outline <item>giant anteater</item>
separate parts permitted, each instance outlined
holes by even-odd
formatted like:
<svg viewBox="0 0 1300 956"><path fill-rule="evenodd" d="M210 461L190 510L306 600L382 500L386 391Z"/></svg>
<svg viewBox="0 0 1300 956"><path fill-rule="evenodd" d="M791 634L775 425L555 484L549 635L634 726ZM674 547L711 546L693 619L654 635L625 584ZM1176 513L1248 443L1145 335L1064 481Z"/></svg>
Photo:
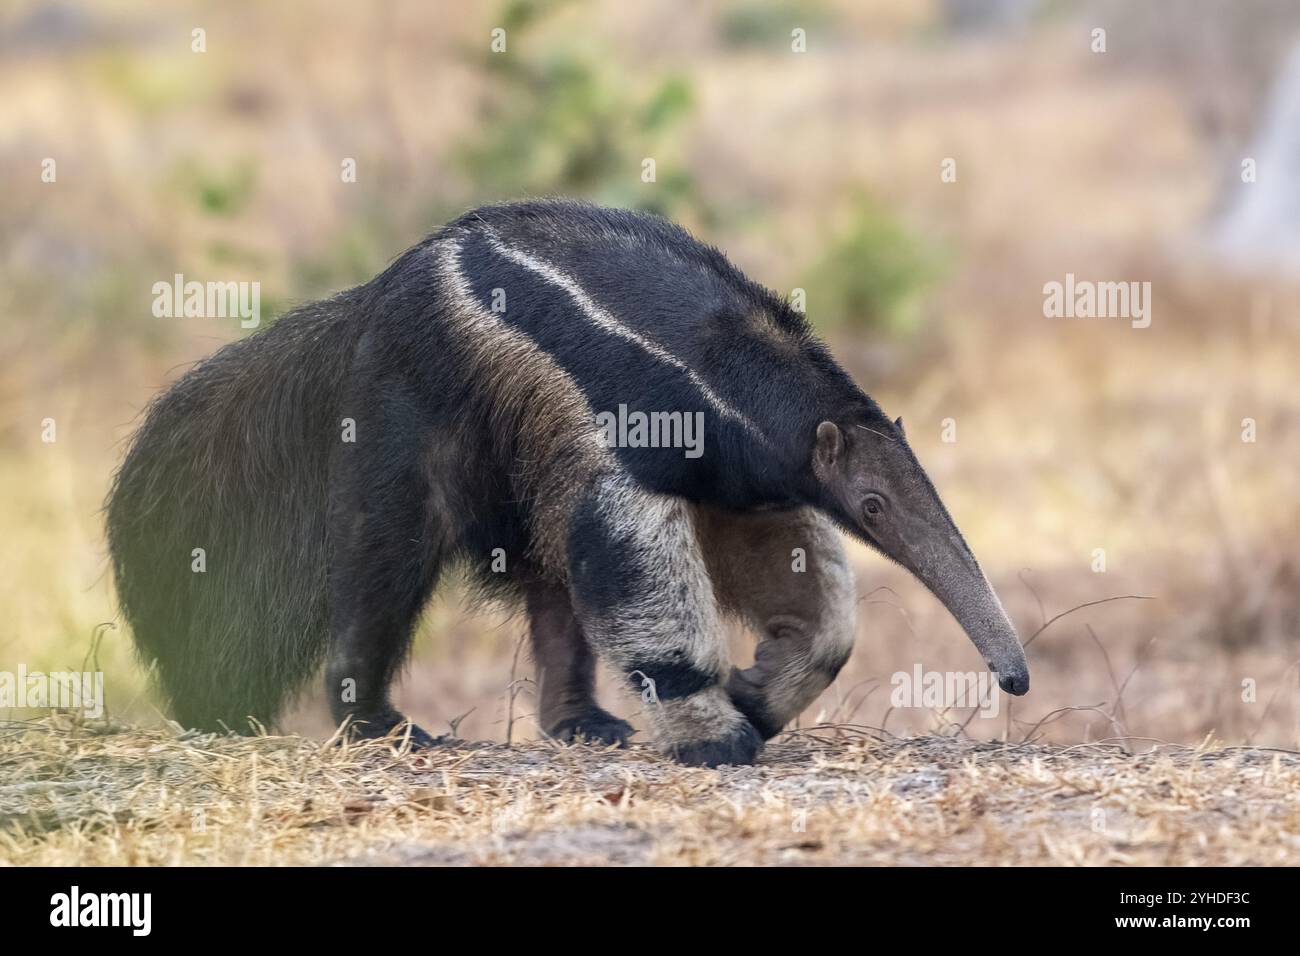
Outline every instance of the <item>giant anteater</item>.
<svg viewBox="0 0 1300 956"><path fill-rule="evenodd" d="M270 722L323 661L333 717L363 736L388 734L405 721L389 701L389 686L407 654L415 622L444 570L459 561L490 596L518 599L527 608L539 676L540 724L554 738L624 742L631 728L598 706L593 695L594 655L600 655L639 689L664 752L691 764L743 763L828 686L851 652L855 592L837 528L857 536L911 571L946 604L1009 693L1025 693L1029 674L1015 630L902 433L844 372L790 304L746 278L724 256L660 217L552 199L488 206L466 214L409 250L366 284L298 309L198 364L153 402L109 493L108 536L121 607L179 722L194 727L243 729ZM746 620L760 636L753 667L730 667L719 618L728 612ZM703 424L694 451L646 439L645 420L672 439L683 422ZM415 744L435 742L424 730L408 728Z"/></svg>

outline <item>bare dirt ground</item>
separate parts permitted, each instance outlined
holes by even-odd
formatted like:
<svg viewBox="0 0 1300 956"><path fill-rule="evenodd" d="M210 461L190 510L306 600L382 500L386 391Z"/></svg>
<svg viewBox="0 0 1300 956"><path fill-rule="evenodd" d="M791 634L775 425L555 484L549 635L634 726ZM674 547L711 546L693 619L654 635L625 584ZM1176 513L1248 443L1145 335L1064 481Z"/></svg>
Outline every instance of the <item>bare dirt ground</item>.
<svg viewBox="0 0 1300 956"><path fill-rule="evenodd" d="M863 728L841 727L787 734L771 743L757 766L710 770L679 767L642 744L620 752L537 742L513 745L461 743L414 755L381 743L342 747L300 737L237 738L70 723L59 718L5 725L0 736L0 864L87 865L374 865L717 865L932 864L1227 865L1300 863L1300 754L1256 748L1194 749L1156 744L1140 755L1109 745L1011 745L940 736L897 738Z"/></svg>

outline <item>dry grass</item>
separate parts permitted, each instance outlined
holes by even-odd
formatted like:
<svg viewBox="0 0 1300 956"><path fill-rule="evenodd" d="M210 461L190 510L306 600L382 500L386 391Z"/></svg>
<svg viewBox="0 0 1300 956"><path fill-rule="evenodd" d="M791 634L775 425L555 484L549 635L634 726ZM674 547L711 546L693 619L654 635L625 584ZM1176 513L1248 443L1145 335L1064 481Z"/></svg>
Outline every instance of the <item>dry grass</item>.
<svg viewBox="0 0 1300 956"><path fill-rule="evenodd" d="M938 736L899 738L865 728L841 727L787 735L770 745L760 766L714 771L679 767L640 745L620 752L539 743L459 745L413 755L380 743L343 748L299 737L234 738L78 724L58 718L8 726L0 740L0 777L11 782L0 785L0 863L32 865L561 864L735 865L778 864L1101 864L1232 865L1300 863L1300 754L1262 749L1158 746L1139 756L1112 746L1009 746Z"/></svg>

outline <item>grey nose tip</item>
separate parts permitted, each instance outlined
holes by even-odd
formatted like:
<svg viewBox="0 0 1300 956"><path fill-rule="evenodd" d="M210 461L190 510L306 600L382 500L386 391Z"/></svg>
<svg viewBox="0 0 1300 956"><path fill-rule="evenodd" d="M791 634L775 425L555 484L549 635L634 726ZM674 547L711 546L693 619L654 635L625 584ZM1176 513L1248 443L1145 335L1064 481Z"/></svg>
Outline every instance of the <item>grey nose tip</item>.
<svg viewBox="0 0 1300 956"><path fill-rule="evenodd" d="M1017 696L1023 696L1029 690L1029 677L1026 673L1007 675L999 675L998 680L999 686L1004 692Z"/></svg>

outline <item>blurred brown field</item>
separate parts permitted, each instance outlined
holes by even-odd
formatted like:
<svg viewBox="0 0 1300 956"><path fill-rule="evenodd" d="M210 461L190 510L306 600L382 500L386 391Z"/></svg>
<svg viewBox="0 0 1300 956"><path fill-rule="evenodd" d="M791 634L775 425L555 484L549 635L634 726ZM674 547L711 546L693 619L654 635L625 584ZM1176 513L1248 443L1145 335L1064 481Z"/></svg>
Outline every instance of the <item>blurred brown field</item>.
<svg viewBox="0 0 1300 956"><path fill-rule="evenodd" d="M856 546L861 634L851 663L800 724L839 723L1007 739L1220 741L1300 748L1300 499L1295 490L1300 451L1300 284L1283 272L1231 267L1209 247L1215 221L1246 186L1237 178L1300 16L1280 3L1250 3L1251 31L1215 4L1007 3L1002 18L968 23L963 3L623 3L158 4L19 1L0 9L0 509L0 670L79 668L89 654L108 674L108 709L121 720L161 721L149 684L116 620L98 508L142 406L191 362L241 333L236 320L154 318L151 285L174 276L260 281L264 315L363 280L443 220L478 203L530 193L558 193L663 211L725 250L749 275L783 293L805 288L809 314L865 389L905 423L912 443L1026 638L1063 611L1029 646L1033 691L992 718L889 705L892 673L979 669L978 657L939 603L897 568ZM470 613L453 585L427 611L398 703L429 729L496 741L536 737L522 620L507 613ZM1152 283L1152 326L1138 330L1123 319L1045 319L1042 286L1065 277ZM308 692L287 728L328 734L322 703ZM635 720L638 701L606 682L612 709ZM508 51L493 60L490 31L505 25ZM1109 51L1092 53L1089 34L1106 26ZM658 181L641 182L642 158L656 159ZM807 53L791 51L793 28L806 29ZM340 181L344 160L356 160L357 182ZM42 442L43 420L54 419L58 440ZM1258 440L1242 441L1243 419L1254 420ZM40 178L47 157L57 161L55 182Z"/></svg>

